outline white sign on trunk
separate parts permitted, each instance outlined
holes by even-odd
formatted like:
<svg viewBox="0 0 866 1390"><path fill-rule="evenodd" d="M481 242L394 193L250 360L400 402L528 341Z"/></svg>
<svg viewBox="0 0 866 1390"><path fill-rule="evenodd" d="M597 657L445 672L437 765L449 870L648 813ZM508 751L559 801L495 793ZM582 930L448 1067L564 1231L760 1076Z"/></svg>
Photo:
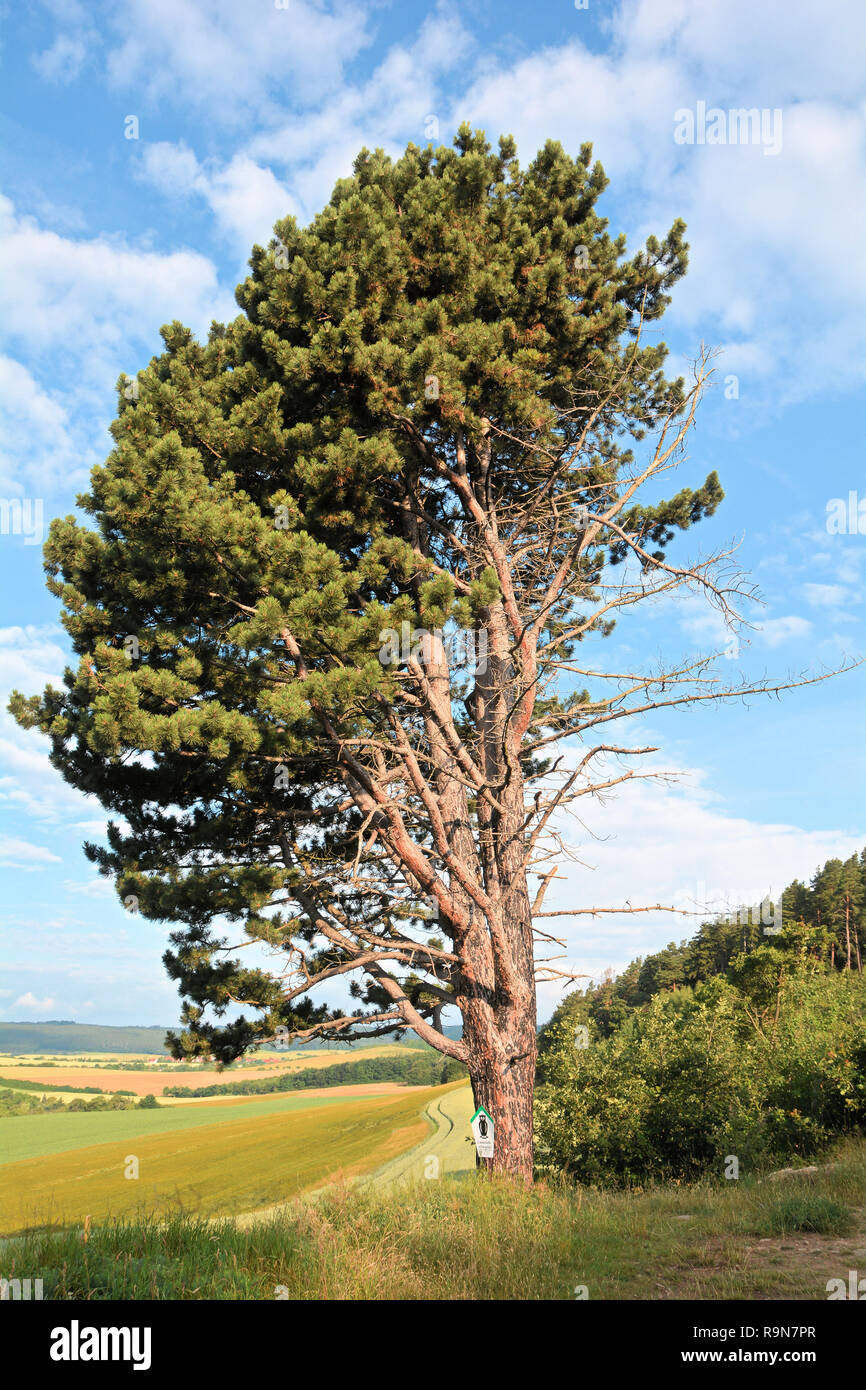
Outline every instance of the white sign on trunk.
<svg viewBox="0 0 866 1390"><path fill-rule="evenodd" d="M482 1158L492 1158L494 1151L494 1121L482 1105L477 1110L471 1121L471 1126L478 1156Z"/></svg>

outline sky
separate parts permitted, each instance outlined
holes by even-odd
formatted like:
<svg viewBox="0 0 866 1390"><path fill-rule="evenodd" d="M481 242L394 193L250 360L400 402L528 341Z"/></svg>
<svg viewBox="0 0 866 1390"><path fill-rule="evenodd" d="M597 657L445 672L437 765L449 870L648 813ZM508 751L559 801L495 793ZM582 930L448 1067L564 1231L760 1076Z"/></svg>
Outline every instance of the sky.
<svg viewBox="0 0 866 1390"><path fill-rule="evenodd" d="M119 375L138 371L161 346L159 326L178 318L199 334L238 313L233 296L254 243L267 244L277 217L313 218L361 148L450 143L460 123L515 136L523 164L550 138L574 154L588 140L611 181L599 209L632 250L684 217L691 264L658 331L671 350L670 374L688 370L703 343L716 350L715 375L672 489L698 485L716 468L727 496L714 517L676 541L677 564L727 547L757 593L737 648L713 612L695 597L631 610L596 658L609 671L716 652L722 679L783 683L830 673L865 655L866 481L863 429L864 329L866 325L866 109L863 0L713 0L536 0L535 4L328 3L324 0L90 0L3 6L0 228L0 1015L6 1019L70 1018L97 1023L174 1025L179 1001L160 961L170 926L131 917L83 855L82 841L104 836L106 814L51 769L43 737L19 730L4 708L12 688L30 695L59 680L70 650L42 572L41 543L51 518L71 514L93 466L107 455ZM866 845L865 666L780 694L652 714L635 736L658 747L646 770L678 774L632 782L559 825L567 847L549 909L665 904L692 910L754 900ZM698 918L653 913L555 918L567 968L592 978L691 933ZM561 988L541 987L540 1018L561 999ZM754 129L731 112L756 110Z"/></svg>

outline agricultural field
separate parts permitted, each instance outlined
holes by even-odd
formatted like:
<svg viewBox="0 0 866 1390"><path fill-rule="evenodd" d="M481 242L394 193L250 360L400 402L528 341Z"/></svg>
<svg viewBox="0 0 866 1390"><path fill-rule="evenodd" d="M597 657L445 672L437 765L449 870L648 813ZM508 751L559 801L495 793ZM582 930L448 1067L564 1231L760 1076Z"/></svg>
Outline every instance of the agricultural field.
<svg viewBox="0 0 866 1390"><path fill-rule="evenodd" d="M465 1081L442 1087L369 1086L283 1094L269 1098L233 1098L149 1111L16 1116L0 1119L0 1236L32 1229L133 1216L163 1216L180 1212L204 1216L224 1216L268 1208L338 1177L349 1180L373 1172L419 1146L452 1123L449 1113L436 1110L436 1103L458 1089L469 1091ZM135 1167L139 1176L126 1176Z"/></svg>
<svg viewBox="0 0 866 1390"><path fill-rule="evenodd" d="M243 1067L231 1066L221 1072L212 1067L174 1064L168 1059L143 1068L144 1057L117 1056L61 1057L46 1065L47 1058L30 1057L0 1057L0 1087L6 1085L14 1087L17 1080L44 1085L47 1094L53 1087L96 1087L107 1092L128 1091L137 1096L151 1095L162 1096L165 1088L180 1084L195 1087L224 1083L242 1077L281 1075L308 1069L326 1068L337 1063L386 1056L414 1057L418 1050L385 1043L357 1054L329 1049L264 1054L253 1063L247 1062ZM130 1069L130 1061L140 1064Z"/></svg>

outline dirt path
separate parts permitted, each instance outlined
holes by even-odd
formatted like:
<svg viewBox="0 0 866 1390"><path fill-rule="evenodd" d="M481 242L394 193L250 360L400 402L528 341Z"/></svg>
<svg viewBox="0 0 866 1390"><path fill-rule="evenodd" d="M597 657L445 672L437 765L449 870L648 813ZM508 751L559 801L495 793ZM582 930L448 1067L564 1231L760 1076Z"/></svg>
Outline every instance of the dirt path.
<svg viewBox="0 0 866 1390"><path fill-rule="evenodd" d="M465 1084L433 1100L426 1108L427 1117L436 1128L436 1132L409 1152L376 1170L363 1182L375 1188L389 1187L421 1178L432 1179L446 1176L451 1177L475 1170L475 1153L470 1134L469 1124L473 1111L472 1091L469 1083Z"/></svg>

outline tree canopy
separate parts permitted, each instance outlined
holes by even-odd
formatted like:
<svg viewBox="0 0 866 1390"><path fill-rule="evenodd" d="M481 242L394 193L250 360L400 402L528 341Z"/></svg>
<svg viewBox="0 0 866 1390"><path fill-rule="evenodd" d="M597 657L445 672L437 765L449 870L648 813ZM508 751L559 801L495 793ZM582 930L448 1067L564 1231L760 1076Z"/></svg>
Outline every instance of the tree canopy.
<svg viewBox="0 0 866 1390"><path fill-rule="evenodd" d="M653 750L608 741L608 724L652 709L720 696L702 661L611 676L583 660L583 643L609 633L620 609L685 587L703 594L733 624L738 587L714 577L720 555L683 568L667 558L674 537L714 511L723 494L715 474L660 501L654 483L679 462L709 370L704 354L691 384L664 376L665 344L641 335L662 314L688 261L682 221L629 257L596 208L608 181L587 143L574 158L551 141L522 169L510 136L494 151L481 133L462 126L452 148L408 148L398 160L364 150L308 228L284 218L236 292L241 314L200 343L178 322L163 329L164 351L119 388L112 452L79 502L92 524L56 519L45 547L46 569L79 663L41 697L13 696L15 717L51 736L55 766L113 813L107 846L86 847L130 909L174 927L165 961L184 998L184 1029L170 1037L176 1054L212 1053L225 1062L281 1029L296 1037L372 1035L409 1027L470 1069L477 1100L497 1116L504 1166L531 1172L531 1100L535 1053L535 986L543 931L535 927L556 849L555 815L573 800L636 776L628 761ZM351 977L352 1007L317 1002L311 990ZM562 739L580 739L586 752L565 767L552 756ZM449 1003L462 1013L463 1037L443 1032L440 1014Z"/></svg>

